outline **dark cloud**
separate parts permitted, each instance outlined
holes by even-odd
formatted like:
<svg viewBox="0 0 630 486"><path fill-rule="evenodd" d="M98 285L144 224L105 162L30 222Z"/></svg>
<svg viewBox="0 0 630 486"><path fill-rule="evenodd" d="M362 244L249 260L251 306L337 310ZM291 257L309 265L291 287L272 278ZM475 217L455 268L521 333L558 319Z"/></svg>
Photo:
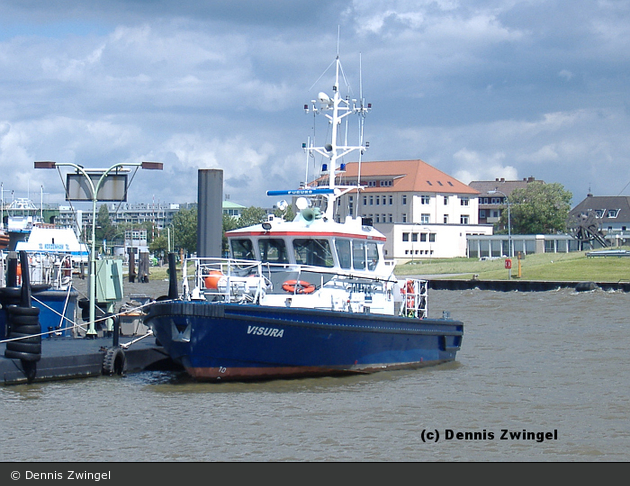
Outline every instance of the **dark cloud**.
<svg viewBox="0 0 630 486"><path fill-rule="evenodd" d="M138 174L129 197L143 200L150 194L174 202L194 201L197 168L223 168L231 200L246 205L272 205L263 192L295 186L304 179L306 161L300 146L312 133L313 118L302 113L302 105L331 87L330 71L323 75L339 49L352 97L362 93L375 106L366 121L365 132L371 146L364 160L419 158L463 180L530 176L564 184L578 197L589 188L596 194L614 194L630 181L626 135L630 126L628 81L630 48L627 30L630 8L623 2L589 0L520 2L505 0L402 0L178 2L113 0L107 2L0 0L0 161L4 187L23 192L45 182L48 198L62 198L61 185L31 168L33 160L50 159L103 167L119 161L160 160L166 164L163 174Z"/></svg>

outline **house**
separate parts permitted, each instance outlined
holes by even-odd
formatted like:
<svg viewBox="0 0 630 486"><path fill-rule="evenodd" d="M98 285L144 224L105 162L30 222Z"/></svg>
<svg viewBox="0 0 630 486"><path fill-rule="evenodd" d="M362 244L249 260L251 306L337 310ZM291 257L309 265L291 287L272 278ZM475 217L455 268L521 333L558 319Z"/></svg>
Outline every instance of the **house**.
<svg viewBox="0 0 630 486"><path fill-rule="evenodd" d="M229 201L222 201L222 211L223 215L231 216L236 218L240 217L243 209L245 209L245 206Z"/></svg>
<svg viewBox="0 0 630 486"><path fill-rule="evenodd" d="M588 233L600 232L609 245L619 246L627 243L630 238L630 196L595 196L588 194L586 198L574 207L569 213L569 224L573 233L578 233L580 228L586 229Z"/></svg>
<svg viewBox="0 0 630 486"><path fill-rule="evenodd" d="M348 216L360 216L372 224L388 238L384 249L387 257L401 262L424 258L440 258L466 256L466 236L472 234L492 234L492 225L478 225L478 203L479 191L461 182L421 160L397 160L393 161L350 162L345 165L345 171L338 176L337 185L360 185L362 190L348 192L339 198L335 212L335 220L342 221ZM314 183L326 183L326 175Z"/></svg>
<svg viewBox="0 0 630 486"><path fill-rule="evenodd" d="M525 189L529 183L535 182L544 183L544 181L538 180L531 176L520 180L506 180L503 178L497 178L493 181L476 181L470 182L469 186L479 191L479 211L478 218L479 224L495 224L499 222L501 218L502 211L506 209L510 196L515 189Z"/></svg>

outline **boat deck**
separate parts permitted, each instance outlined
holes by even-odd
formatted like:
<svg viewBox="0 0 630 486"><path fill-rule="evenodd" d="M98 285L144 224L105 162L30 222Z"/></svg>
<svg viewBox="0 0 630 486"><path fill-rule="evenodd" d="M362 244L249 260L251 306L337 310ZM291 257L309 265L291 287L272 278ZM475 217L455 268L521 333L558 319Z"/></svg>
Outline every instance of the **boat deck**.
<svg viewBox="0 0 630 486"><path fill-rule="evenodd" d="M32 382L52 381L101 376L103 372L104 359L108 349L112 347L112 337L93 339L62 337L42 339L42 348L41 359L36 362L36 373ZM177 369L161 346L156 345L154 337L149 337L132 344L129 348L123 350L126 360L125 373L130 373L153 369ZM0 383L6 385L28 383L27 375L20 360L8 359L3 356L7 344L1 343L0 348ZM120 337L119 343L123 345L135 338Z"/></svg>

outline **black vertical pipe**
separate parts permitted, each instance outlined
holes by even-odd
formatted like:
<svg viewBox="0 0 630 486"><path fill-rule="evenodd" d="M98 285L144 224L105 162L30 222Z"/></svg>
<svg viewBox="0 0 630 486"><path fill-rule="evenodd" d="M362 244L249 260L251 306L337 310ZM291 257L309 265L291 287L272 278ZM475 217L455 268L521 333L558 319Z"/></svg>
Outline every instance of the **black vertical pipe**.
<svg viewBox="0 0 630 486"><path fill-rule="evenodd" d="M17 270L18 260L16 252L10 252L8 258L7 279L6 283L7 287L17 287Z"/></svg>
<svg viewBox="0 0 630 486"><path fill-rule="evenodd" d="M21 291L21 300L20 305L21 307L30 308L31 306L31 299L30 278L28 262L28 256L26 252L22 250L20 253L20 259L22 276Z"/></svg>
<svg viewBox="0 0 630 486"><path fill-rule="evenodd" d="M169 282L168 299L178 299L178 285L177 281L176 258L176 253L168 253Z"/></svg>
<svg viewBox="0 0 630 486"><path fill-rule="evenodd" d="M120 317L118 316L114 316L112 317L113 321L113 344L112 342L113 347L117 347L119 346L120 326Z"/></svg>

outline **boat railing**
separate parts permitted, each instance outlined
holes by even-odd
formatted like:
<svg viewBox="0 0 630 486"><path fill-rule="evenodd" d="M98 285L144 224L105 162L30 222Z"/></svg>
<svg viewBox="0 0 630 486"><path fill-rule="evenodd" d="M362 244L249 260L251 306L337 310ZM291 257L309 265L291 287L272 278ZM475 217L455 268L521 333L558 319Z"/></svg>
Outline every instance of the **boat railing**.
<svg viewBox="0 0 630 486"><path fill-rule="evenodd" d="M184 297L193 300L204 300L230 302L238 301L249 302L258 302L263 295L269 283L264 278L260 262L248 260L202 257L188 258L184 263L182 271L183 289Z"/></svg>
<svg viewBox="0 0 630 486"><path fill-rule="evenodd" d="M186 260L182 267L182 287L185 298L227 302L240 301L255 302L268 293L285 293L307 294L322 288L332 289L337 288L359 288L364 289L366 284L375 292L386 292L399 282L393 275L379 275L369 272L361 272L309 265L263 262L240 259L232 259L208 257L193 257ZM420 299L414 299L414 303Z"/></svg>
<svg viewBox="0 0 630 486"><path fill-rule="evenodd" d="M37 252L28 252L30 279L31 284L36 285L47 285L54 289L66 289L71 285L73 268L72 255L67 253Z"/></svg>

